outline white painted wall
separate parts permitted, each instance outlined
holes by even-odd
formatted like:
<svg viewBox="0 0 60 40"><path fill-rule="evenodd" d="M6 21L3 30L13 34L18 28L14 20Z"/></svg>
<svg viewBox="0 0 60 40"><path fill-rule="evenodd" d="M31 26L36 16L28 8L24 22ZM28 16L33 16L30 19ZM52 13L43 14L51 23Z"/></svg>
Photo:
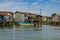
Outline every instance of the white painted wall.
<svg viewBox="0 0 60 40"><path fill-rule="evenodd" d="M59 22L59 17L58 16L54 16L52 19L53 22Z"/></svg>
<svg viewBox="0 0 60 40"><path fill-rule="evenodd" d="M15 21L20 22L26 21L24 19L24 14L16 13L15 16Z"/></svg>

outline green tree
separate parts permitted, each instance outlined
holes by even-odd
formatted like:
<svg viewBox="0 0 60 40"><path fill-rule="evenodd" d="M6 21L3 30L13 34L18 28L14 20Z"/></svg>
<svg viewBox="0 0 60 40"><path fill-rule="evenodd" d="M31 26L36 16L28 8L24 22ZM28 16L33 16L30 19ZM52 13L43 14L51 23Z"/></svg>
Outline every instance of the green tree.
<svg viewBox="0 0 60 40"><path fill-rule="evenodd" d="M53 13L52 16L56 15L56 13Z"/></svg>

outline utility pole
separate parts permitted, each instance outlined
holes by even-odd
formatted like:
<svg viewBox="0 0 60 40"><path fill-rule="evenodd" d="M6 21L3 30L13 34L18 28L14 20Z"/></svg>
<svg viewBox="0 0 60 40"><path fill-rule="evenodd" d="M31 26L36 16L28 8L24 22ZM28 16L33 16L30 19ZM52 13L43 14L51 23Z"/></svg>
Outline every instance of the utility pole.
<svg viewBox="0 0 60 40"><path fill-rule="evenodd" d="M42 19L41 12L41 8L40 10L40 27L42 27Z"/></svg>
<svg viewBox="0 0 60 40"><path fill-rule="evenodd" d="M40 10L40 17L41 15L41 8Z"/></svg>

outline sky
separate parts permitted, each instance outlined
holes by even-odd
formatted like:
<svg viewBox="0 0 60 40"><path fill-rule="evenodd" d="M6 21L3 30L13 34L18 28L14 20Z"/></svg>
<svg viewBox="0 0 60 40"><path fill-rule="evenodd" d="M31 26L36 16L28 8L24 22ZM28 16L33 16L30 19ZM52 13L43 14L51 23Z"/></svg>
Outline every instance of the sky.
<svg viewBox="0 0 60 40"><path fill-rule="evenodd" d="M0 11L9 11L16 12L14 11L27 12L31 12L35 14L39 14L40 16L40 9L41 11L41 15L46 16L51 16L52 13L55 13L60 14L60 0L0 0Z"/></svg>

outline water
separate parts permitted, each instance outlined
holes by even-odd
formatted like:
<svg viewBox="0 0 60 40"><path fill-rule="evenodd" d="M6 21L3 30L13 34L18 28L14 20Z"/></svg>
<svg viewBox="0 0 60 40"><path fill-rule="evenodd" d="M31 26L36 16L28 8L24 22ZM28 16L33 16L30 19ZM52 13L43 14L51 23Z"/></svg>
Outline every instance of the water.
<svg viewBox="0 0 60 40"><path fill-rule="evenodd" d="M31 27L15 27L15 26L14 24L12 28L3 27L5 28L0 28L0 40L60 40L60 27L59 27L55 26L57 27L46 25L42 25L42 27L35 27L37 28Z"/></svg>

